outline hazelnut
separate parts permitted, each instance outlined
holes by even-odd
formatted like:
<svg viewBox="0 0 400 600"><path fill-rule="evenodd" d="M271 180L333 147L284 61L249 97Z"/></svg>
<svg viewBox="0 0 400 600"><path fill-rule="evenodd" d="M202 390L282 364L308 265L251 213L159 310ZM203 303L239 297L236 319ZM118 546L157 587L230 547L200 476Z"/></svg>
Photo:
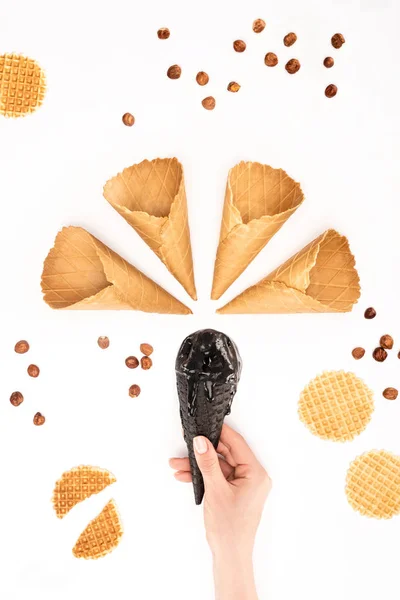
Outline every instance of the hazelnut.
<svg viewBox="0 0 400 600"><path fill-rule="evenodd" d="M202 86L206 85L209 81L209 77L207 73L203 71L201 71L197 73L196 78L197 83L201 86Z"/></svg>
<svg viewBox="0 0 400 600"><path fill-rule="evenodd" d="M23 394L17 391L18 392L13 392L10 397L10 402L14 407L18 407L24 400Z"/></svg>
<svg viewBox="0 0 400 600"><path fill-rule="evenodd" d="M337 33L333 35L331 39L332 46L337 49L341 48L344 43L345 43L345 39L343 35L339 33Z"/></svg>
<svg viewBox="0 0 400 600"><path fill-rule="evenodd" d="M143 356L141 359L140 364L141 362L141 368L145 370L147 370L151 368L153 363L151 358L147 356Z"/></svg>
<svg viewBox="0 0 400 600"><path fill-rule="evenodd" d="M161 28L157 31L157 35L160 40L165 40L169 38L170 36L170 30L167 28Z"/></svg>
<svg viewBox="0 0 400 600"><path fill-rule="evenodd" d="M123 115L122 120L123 124L130 127L134 125L135 121L135 119L133 115L130 113L128 112Z"/></svg>
<svg viewBox="0 0 400 600"><path fill-rule="evenodd" d="M181 67L178 65L173 65L171 66L170 66L167 72L167 76L171 79L176 80L174 79L179 79L181 75Z"/></svg>
<svg viewBox="0 0 400 600"><path fill-rule="evenodd" d="M153 348L150 344L146 343L142 343L140 346L140 350L144 356L149 356L153 353L154 349Z"/></svg>
<svg viewBox="0 0 400 600"><path fill-rule="evenodd" d="M336 85L332 84L331 84L327 86L325 90L325 94L327 98L332 98L336 96L338 89Z"/></svg>
<svg viewBox="0 0 400 600"><path fill-rule="evenodd" d="M211 96L207 97L202 100L202 106L207 110L212 110L215 108L216 104L215 98Z"/></svg>
<svg viewBox="0 0 400 600"><path fill-rule="evenodd" d="M299 60L294 58L294 59L289 60L285 66L286 71L290 74L294 74L298 72L301 66Z"/></svg>
<svg viewBox="0 0 400 600"><path fill-rule="evenodd" d="M141 392L140 386L136 384L133 385L129 387L129 396L133 398L135 398L139 396Z"/></svg>
<svg viewBox="0 0 400 600"><path fill-rule="evenodd" d="M273 67L277 65L278 63L278 58L276 54L272 52L268 52L265 56L264 61L265 65L269 67Z"/></svg>
<svg viewBox="0 0 400 600"><path fill-rule="evenodd" d="M45 422L45 417L39 412L37 412L34 416L33 421L34 425L39 426L43 425Z"/></svg>
<svg viewBox="0 0 400 600"><path fill-rule="evenodd" d="M396 400L398 396L398 390L392 387L387 387L383 392L384 399L385 398L389 400Z"/></svg>
<svg viewBox="0 0 400 600"><path fill-rule="evenodd" d="M377 347L373 352L373 358L378 362L383 362L385 361L387 357L387 353L386 350L381 347Z"/></svg>
<svg viewBox="0 0 400 600"><path fill-rule="evenodd" d="M36 378L39 376L40 370L38 366L31 364L30 366L29 364L27 371L29 376Z"/></svg>
<svg viewBox="0 0 400 600"><path fill-rule="evenodd" d="M376 314L377 314L375 309L372 307L370 307L365 310L364 317L367 319L371 319L375 318Z"/></svg>
<svg viewBox="0 0 400 600"><path fill-rule="evenodd" d="M19 340L15 345L14 349L16 353L21 354L27 353L30 347L29 344L26 340Z"/></svg>
<svg viewBox="0 0 400 600"><path fill-rule="evenodd" d="M241 86L236 82L233 81L229 83L227 87L227 90L234 93L239 91Z"/></svg>
<svg viewBox="0 0 400 600"><path fill-rule="evenodd" d="M399 350L397 357L400 359L400 352Z"/></svg>
<svg viewBox="0 0 400 600"><path fill-rule="evenodd" d="M137 368L139 365L139 360L134 356L129 356L125 361L125 363L128 368L133 369Z"/></svg>
<svg viewBox="0 0 400 600"><path fill-rule="evenodd" d="M352 356L357 360L362 359L365 354L365 349L361 347L355 347L352 352Z"/></svg>
<svg viewBox="0 0 400 600"><path fill-rule="evenodd" d="M97 341L98 345L101 349L105 349L109 347L110 343L109 338L106 336L100 336Z"/></svg>
<svg viewBox="0 0 400 600"><path fill-rule="evenodd" d="M233 43L233 47L236 52L241 53L245 51L246 49L246 43L242 40L235 40Z"/></svg>
<svg viewBox="0 0 400 600"><path fill-rule="evenodd" d="M380 339L380 346L385 349L389 349L391 350L393 348L394 342L393 338L390 335L386 334L387 335L383 335Z"/></svg>
<svg viewBox="0 0 400 600"><path fill-rule="evenodd" d="M326 57L323 62L324 66L327 68L332 68L334 65L334 59L331 57Z"/></svg>
<svg viewBox="0 0 400 600"><path fill-rule="evenodd" d="M283 41L285 46L288 47L292 46L297 40L297 36L294 32L290 32L284 37Z"/></svg>
<svg viewBox="0 0 400 600"><path fill-rule="evenodd" d="M261 33L264 29L266 25L265 21L264 20L259 18L260 19L256 19L253 23L253 31L256 33Z"/></svg>

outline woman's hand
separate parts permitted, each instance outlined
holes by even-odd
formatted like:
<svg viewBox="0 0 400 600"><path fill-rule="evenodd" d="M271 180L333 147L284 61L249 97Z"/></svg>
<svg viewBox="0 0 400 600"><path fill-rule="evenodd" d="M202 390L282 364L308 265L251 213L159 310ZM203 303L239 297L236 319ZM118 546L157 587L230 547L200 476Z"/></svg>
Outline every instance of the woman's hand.
<svg viewBox="0 0 400 600"><path fill-rule="evenodd" d="M207 438L199 436L194 439L195 456L205 482L204 516L207 539L213 554L217 594L216 598L239 598L243 600L257 597L252 576L252 553L256 534L265 501L271 488L271 481L267 473L255 456L242 436L228 426L224 424L217 452ZM183 482L192 482L189 458L172 458L169 465L178 471L175 474L176 479Z"/></svg>

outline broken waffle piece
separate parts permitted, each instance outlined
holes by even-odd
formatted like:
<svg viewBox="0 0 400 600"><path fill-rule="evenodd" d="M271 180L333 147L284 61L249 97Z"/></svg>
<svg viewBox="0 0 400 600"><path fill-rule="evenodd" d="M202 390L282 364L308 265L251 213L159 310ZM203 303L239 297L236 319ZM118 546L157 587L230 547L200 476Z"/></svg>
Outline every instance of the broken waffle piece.
<svg viewBox="0 0 400 600"><path fill-rule="evenodd" d="M73 549L73 553L76 558L93 559L97 559L104 556L109 553L117 547L123 535L123 530L121 521L117 509L115 501L112 498L97 517L93 519L79 537Z"/></svg>
<svg viewBox="0 0 400 600"><path fill-rule="evenodd" d="M53 493L53 497L52 501L57 517L61 519L77 504L83 501L91 496L100 492L110 485L116 482L114 475L108 471L97 467L87 466L79 466L63 473L62 477L57 481Z"/></svg>
<svg viewBox="0 0 400 600"><path fill-rule="evenodd" d="M253 314L262 313L278 314L291 313L332 313L350 312L360 296L359 278L355 265L355 260L346 237L342 236L334 230L328 230L264 279L243 292L217 311L222 314L235 313Z"/></svg>
<svg viewBox="0 0 400 600"><path fill-rule="evenodd" d="M9 117L16 118L21 117L33 112L42 105L45 96L46 88L46 80L44 72L35 60L25 56L14 54L5 54L0 56L0 114Z"/></svg>
<svg viewBox="0 0 400 600"><path fill-rule="evenodd" d="M65 227L58 233L54 245L44 262L41 284L45 302L53 309L94 310L139 310L152 313L179 314L191 314L190 310L153 281L127 262L96 238L80 227Z"/></svg>
<svg viewBox="0 0 400 600"><path fill-rule="evenodd" d="M299 184L291 178L281 169L275 169L267 165L251 162L241 162L231 169L228 176L218 249L215 264L211 299L218 299L240 275L302 203L304 196Z"/></svg>
<svg viewBox="0 0 400 600"><path fill-rule="evenodd" d="M362 515L367 517L379 519L389 519L400 513L400 457L384 450L372 450L359 456L351 463L347 473L345 490L347 499L351 507Z"/></svg>
<svg viewBox="0 0 400 600"><path fill-rule="evenodd" d="M300 397L298 408L299 418L312 434L326 440L345 442L353 439L363 431L370 421L374 408L373 392L366 386L364 382L353 374L342 371L332 371L322 373L310 382L304 389Z"/></svg>
<svg viewBox="0 0 400 600"><path fill-rule="evenodd" d="M197 299L194 277L193 265L183 167L176 158L146 160L127 168L106 183L104 187L104 197L136 231L160 259L193 299Z"/></svg>

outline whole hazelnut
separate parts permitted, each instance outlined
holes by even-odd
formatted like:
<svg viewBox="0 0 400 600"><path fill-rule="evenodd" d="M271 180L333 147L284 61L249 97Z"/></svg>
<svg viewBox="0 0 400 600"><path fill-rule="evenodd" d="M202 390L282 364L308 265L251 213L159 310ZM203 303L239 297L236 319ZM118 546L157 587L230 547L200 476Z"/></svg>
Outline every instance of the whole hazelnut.
<svg viewBox="0 0 400 600"><path fill-rule="evenodd" d="M129 356L125 361L125 363L128 368L133 369L137 368L139 365L139 360L134 356Z"/></svg>
<svg viewBox="0 0 400 600"><path fill-rule="evenodd" d="M203 71L201 71L197 73L196 78L197 83L201 86L202 86L206 85L209 81L209 77L207 73Z"/></svg>
<svg viewBox="0 0 400 600"><path fill-rule="evenodd" d="M392 349L394 345L394 341L392 337L390 335L386 334L387 335L383 335L380 339L380 346L385 349Z"/></svg>
<svg viewBox="0 0 400 600"><path fill-rule="evenodd" d="M167 76L171 79L176 80L174 79L179 79L181 75L181 67L178 65L173 65L171 66L170 66L167 72Z"/></svg>
<svg viewBox="0 0 400 600"><path fill-rule="evenodd" d="M129 396L133 398L135 398L139 396L141 392L141 389L139 385L135 384L129 387Z"/></svg>
<svg viewBox="0 0 400 600"><path fill-rule="evenodd" d="M256 19L253 23L253 31L256 33L261 33L264 29L266 25L265 21L262 19Z"/></svg>
<svg viewBox="0 0 400 600"><path fill-rule="evenodd" d="M364 313L364 317L369 320L375 318L376 314L377 314L375 309L372 307L370 307L366 309Z"/></svg>
<svg viewBox="0 0 400 600"><path fill-rule="evenodd" d="M290 74L294 74L298 72L301 66L299 60L294 58L288 61L285 66L286 71Z"/></svg>
<svg viewBox="0 0 400 600"><path fill-rule="evenodd" d="M141 359L140 364L141 362L141 368L145 370L147 370L151 368L153 363L151 358L147 356L143 356Z"/></svg>
<svg viewBox="0 0 400 600"><path fill-rule="evenodd" d="M233 81L228 84L227 89L229 91L235 93L239 91L241 86L236 82Z"/></svg>
<svg viewBox="0 0 400 600"><path fill-rule="evenodd" d="M392 387L387 387L383 392L384 399L385 398L389 400L396 400L398 396L398 390Z"/></svg>
<svg viewBox="0 0 400 600"><path fill-rule="evenodd" d="M331 57L326 57L323 62L324 66L327 68L332 68L334 65L334 59Z"/></svg>
<svg viewBox="0 0 400 600"><path fill-rule="evenodd" d="M336 96L338 89L336 85L332 84L331 84L327 86L325 90L325 94L327 98L332 98Z"/></svg>
<svg viewBox="0 0 400 600"><path fill-rule="evenodd" d="M344 43L345 43L345 39L343 35L341 33L337 33L333 35L331 39L332 46L337 49L341 48Z"/></svg>
<svg viewBox="0 0 400 600"><path fill-rule="evenodd" d="M153 353L154 349L153 348L150 344L146 343L142 343L140 346L140 350L144 356L149 356Z"/></svg>
<svg viewBox="0 0 400 600"><path fill-rule="evenodd" d="M101 349L105 349L109 347L110 343L109 338L106 336L100 336L97 341L98 345Z"/></svg>
<svg viewBox="0 0 400 600"><path fill-rule="evenodd" d="M246 43L242 40L235 40L233 43L233 47L236 52L241 53L245 51L246 49Z"/></svg>
<svg viewBox="0 0 400 600"><path fill-rule="evenodd" d="M365 349L361 347L355 347L352 352L352 356L357 360L362 359L365 354Z"/></svg>
<svg viewBox="0 0 400 600"><path fill-rule="evenodd" d="M15 345L14 349L16 353L21 354L27 353L30 347L29 344L26 340L19 340Z"/></svg>
<svg viewBox="0 0 400 600"><path fill-rule="evenodd" d="M288 47L292 46L297 40L297 35L293 32L291 32L286 35L285 36L283 40L285 46Z"/></svg>
<svg viewBox="0 0 400 600"><path fill-rule="evenodd" d="M33 364L31 364L30 366L29 364L27 371L29 376L35 378L39 377L40 371L39 367Z"/></svg>
<svg viewBox="0 0 400 600"><path fill-rule="evenodd" d="M43 425L45 422L45 417L39 412L37 412L34 416L33 421L34 425L39 426Z"/></svg>
<svg viewBox="0 0 400 600"><path fill-rule="evenodd" d="M161 28L157 31L157 35L160 40L165 40L169 38L170 36L170 30L167 28Z"/></svg>
<svg viewBox="0 0 400 600"><path fill-rule="evenodd" d="M122 118L122 121L125 126L129 126L129 127L133 126L135 122L135 118L134 117L131 113L128 112L124 114Z"/></svg>
<svg viewBox="0 0 400 600"><path fill-rule="evenodd" d="M10 402L14 407L18 407L24 400L22 393L17 391L18 392L13 392L10 397Z"/></svg>
<svg viewBox="0 0 400 600"><path fill-rule="evenodd" d="M265 56L264 61L265 65L269 67L273 67L277 65L278 63L278 58L276 54L272 52L268 52Z"/></svg>
<svg viewBox="0 0 400 600"><path fill-rule="evenodd" d="M378 362L383 362L385 361L387 357L387 353L386 350L381 347L377 347L373 352L373 358Z"/></svg>
<svg viewBox="0 0 400 600"><path fill-rule="evenodd" d="M212 110L215 108L216 104L215 98L211 96L207 97L202 100L202 106L207 110Z"/></svg>

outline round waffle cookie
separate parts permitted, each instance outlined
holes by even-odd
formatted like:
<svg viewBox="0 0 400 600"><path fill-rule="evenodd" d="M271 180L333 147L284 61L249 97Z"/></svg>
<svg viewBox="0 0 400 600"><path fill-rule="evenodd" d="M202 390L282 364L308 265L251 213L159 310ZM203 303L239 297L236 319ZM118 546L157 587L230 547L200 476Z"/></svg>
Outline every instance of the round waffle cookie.
<svg viewBox="0 0 400 600"><path fill-rule="evenodd" d="M79 537L73 549L74 556L78 558L92 559L96 559L106 555L117 547L123 534L122 526L115 502L114 500L110 500L99 515L93 520L89 524Z"/></svg>
<svg viewBox="0 0 400 600"><path fill-rule="evenodd" d="M46 90L46 80L44 72L35 60L21 55L11 54L5 54L0 56L0 114L5 116L14 118L24 116L35 111L43 102Z"/></svg>
<svg viewBox="0 0 400 600"><path fill-rule="evenodd" d="M400 457L383 450L373 450L359 456L352 462L347 473L346 482L346 493L347 499L352 508L365 516L380 519L389 519L400 513Z"/></svg>
<svg viewBox="0 0 400 600"><path fill-rule="evenodd" d="M116 482L116 478L109 471L97 467L87 466L80 466L63 473L62 477L56 482L53 494L53 505L58 518L62 518L77 504L89 497L100 492L110 485Z"/></svg>
<svg viewBox="0 0 400 600"><path fill-rule="evenodd" d="M373 392L365 385L363 381L353 374L342 371L332 371L322 373L310 382L305 388L300 396L298 411L300 419L313 434L323 439L342 442L351 440L362 432L369 422L374 409Z"/></svg>

